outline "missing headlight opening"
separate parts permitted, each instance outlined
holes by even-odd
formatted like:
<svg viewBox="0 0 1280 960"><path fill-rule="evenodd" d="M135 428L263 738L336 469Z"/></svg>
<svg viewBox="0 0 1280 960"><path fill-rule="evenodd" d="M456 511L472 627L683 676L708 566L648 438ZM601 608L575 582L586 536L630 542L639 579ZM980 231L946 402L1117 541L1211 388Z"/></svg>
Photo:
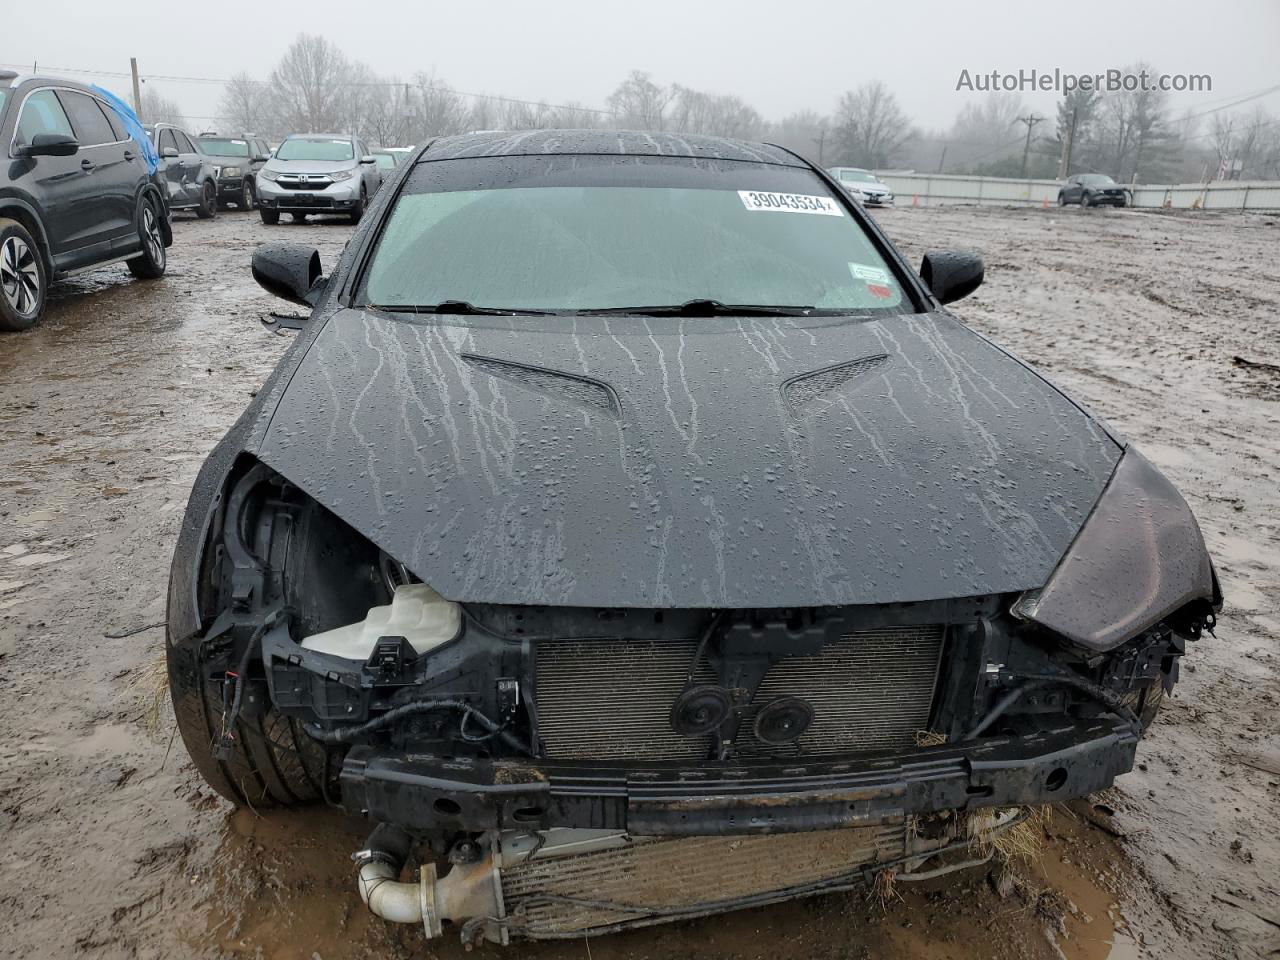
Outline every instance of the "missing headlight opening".
<svg viewBox="0 0 1280 960"><path fill-rule="evenodd" d="M169 679L180 732L202 776L226 798L254 808L325 800L371 822L371 836L355 857L354 890L378 917L473 942L582 937L837 891L931 878L987 862L1035 808L1105 789L1134 766L1135 750L1176 681L1187 644L1213 631L1222 596L1194 516L1156 468L1035 373L972 333L941 307L980 284L984 266L970 254L930 254L927 287L829 178L781 149L706 139L691 158L686 137L655 156L640 140L580 134L522 139L527 156L495 157L505 141L495 135L434 146L449 163L420 162L334 279L318 280L308 251L268 250L258 276L316 311L274 383L207 462L192 495L173 565L168 622ZM551 243L527 289L484 293L490 223L550 217L587 233L608 257L647 236L676 295L592 293ZM814 276L766 275L766 258L704 290L691 255L712 239L813 264ZM1011 412L985 422L983 445L973 442L972 384L938 392L918 387L960 365L998 390ZM805 199L840 216L742 205L738 192ZM703 433L669 412L676 356ZM850 282L852 262L893 283L889 300ZM881 416L872 452L851 404ZM654 213L656 196L683 217L679 232ZM591 344L590 377L565 343ZM621 233L601 211L632 218ZM794 385L811 385L800 413Z"/></svg>

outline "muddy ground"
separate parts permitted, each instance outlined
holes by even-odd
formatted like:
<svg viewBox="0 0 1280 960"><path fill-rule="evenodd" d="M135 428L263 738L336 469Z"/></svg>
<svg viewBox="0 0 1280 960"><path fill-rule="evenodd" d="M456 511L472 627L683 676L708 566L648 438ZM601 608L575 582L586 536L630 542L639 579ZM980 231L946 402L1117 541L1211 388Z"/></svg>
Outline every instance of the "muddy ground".
<svg viewBox="0 0 1280 960"><path fill-rule="evenodd" d="M336 223L264 227L256 217L231 212L210 223L179 217L168 276L142 284L116 266L58 285L46 319L35 331L0 338L0 943L0 955L23 957L458 957L456 940L427 944L417 930L386 926L359 907L347 856L363 839L364 826L325 808L290 819L233 809L199 782L166 715L150 710L162 631L112 636L163 621L166 571L182 508L199 463L278 360L288 341L264 330L257 317L277 307L248 277L249 251L266 238L313 242L331 264L351 230ZM1177 693L1139 753L1139 767L1105 795L1052 813L1038 861L1016 867L1025 882L1002 899L987 868L908 888L884 902L845 894L584 943L512 948L508 956L621 958L664 957L1188 958L1264 956L1280 947L1280 380L1280 371L1238 362L1280 364L1280 218L1115 212L949 208L877 213L914 262L925 249L972 248L986 257L988 284L956 308L973 325L1036 364L1134 441L1177 482L1199 517L1228 596L1218 634L1191 649Z"/></svg>

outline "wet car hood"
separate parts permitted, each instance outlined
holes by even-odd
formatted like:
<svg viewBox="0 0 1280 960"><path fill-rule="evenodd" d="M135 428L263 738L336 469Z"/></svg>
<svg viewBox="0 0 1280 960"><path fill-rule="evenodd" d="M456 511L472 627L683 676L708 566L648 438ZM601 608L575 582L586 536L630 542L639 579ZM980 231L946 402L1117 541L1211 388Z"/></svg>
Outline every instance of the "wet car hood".
<svg viewBox="0 0 1280 960"><path fill-rule="evenodd" d="M876 321L843 318L441 317L340 310L323 323L269 416L255 431L257 455L452 600L467 602L650 607L770 607L881 603L1018 591L1043 585L1099 496L1121 452L1103 428L1041 377L946 314L891 315Z"/></svg>
<svg viewBox="0 0 1280 960"><path fill-rule="evenodd" d="M266 163L265 168L276 173L298 173L327 174L335 171L355 169L360 166L357 160L352 159L344 160L286 160L273 157Z"/></svg>

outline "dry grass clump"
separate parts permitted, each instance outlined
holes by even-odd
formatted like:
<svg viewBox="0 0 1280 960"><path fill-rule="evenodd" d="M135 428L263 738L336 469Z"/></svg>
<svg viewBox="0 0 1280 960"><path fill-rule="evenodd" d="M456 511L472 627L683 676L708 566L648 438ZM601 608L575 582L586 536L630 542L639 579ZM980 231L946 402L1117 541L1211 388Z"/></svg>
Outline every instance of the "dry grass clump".
<svg viewBox="0 0 1280 960"><path fill-rule="evenodd" d="M920 730L915 732L915 744L919 747L928 747L946 744L948 739L946 734L940 732L928 730Z"/></svg>
<svg viewBox="0 0 1280 960"><path fill-rule="evenodd" d="M152 659L137 670L129 679L127 685L130 691L143 700L143 711L140 717L142 724L150 735L157 736L172 723L172 717L165 652L162 648Z"/></svg>
<svg viewBox="0 0 1280 960"><path fill-rule="evenodd" d="M1037 861L1040 857L1044 840L1048 809L1044 807L1027 808L1025 819L1011 827L1000 829L994 814L978 814L971 817L970 828L973 844L983 856L991 854L1006 863L1022 862L1028 864Z"/></svg>
<svg viewBox="0 0 1280 960"><path fill-rule="evenodd" d="M897 889L897 872L895 868L890 867L876 871L870 892L870 897L876 901L882 910L887 910L891 901L895 899L902 901L901 895Z"/></svg>

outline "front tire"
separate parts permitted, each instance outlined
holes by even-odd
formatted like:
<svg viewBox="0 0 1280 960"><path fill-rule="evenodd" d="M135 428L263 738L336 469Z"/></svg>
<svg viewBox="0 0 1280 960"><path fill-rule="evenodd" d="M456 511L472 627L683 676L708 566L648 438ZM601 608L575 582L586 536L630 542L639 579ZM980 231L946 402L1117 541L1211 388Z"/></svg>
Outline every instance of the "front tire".
<svg viewBox="0 0 1280 960"><path fill-rule="evenodd" d="M201 219L211 219L215 217L217 212L217 187L211 180L205 182L202 191L201 201L196 210L197 217Z"/></svg>
<svg viewBox="0 0 1280 960"><path fill-rule="evenodd" d="M27 329L35 325L41 317L46 305L48 281L42 256L35 241L23 225L12 219L0 218L0 330L14 332Z"/></svg>
<svg viewBox="0 0 1280 960"><path fill-rule="evenodd" d="M134 277L140 279L158 279L165 273L167 258L163 235L155 205L149 197L143 197L139 201L136 219L139 236L142 242L142 254L127 261L126 265Z"/></svg>
<svg viewBox="0 0 1280 960"><path fill-rule="evenodd" d="M324 778L329 775L324 749L304 733L299 722L280 714L271 704L264 680L249 680L241 713L234 730L234 742L229 755L221 759L213 752L222 732L222 681L210 678L198 654L198 644L168 645L166 650L169 685L178 729L197 770L211 787L234 804L256 808L267 806L298 807L321 799L324 791Z"/></svg>
<svg viewBox="0 0 1280 960"><path fill-rule="evenodd" d="M1088 191L1081 192L1080 205L1082 209L1087 209L1093 205Z"/></svg>
<svg viewBox="0 0 1280 960"><path fill-rule="evenodd" d="M351 210L349 217L352 224L359 224L367 205L367 193L366 189L362 184L358 205Z"/></svg>

